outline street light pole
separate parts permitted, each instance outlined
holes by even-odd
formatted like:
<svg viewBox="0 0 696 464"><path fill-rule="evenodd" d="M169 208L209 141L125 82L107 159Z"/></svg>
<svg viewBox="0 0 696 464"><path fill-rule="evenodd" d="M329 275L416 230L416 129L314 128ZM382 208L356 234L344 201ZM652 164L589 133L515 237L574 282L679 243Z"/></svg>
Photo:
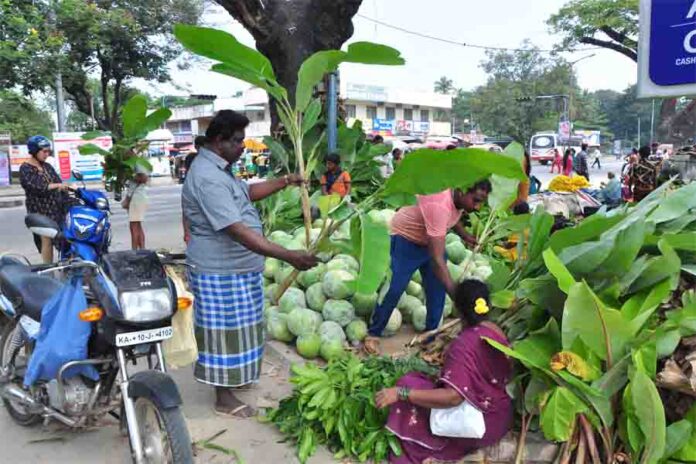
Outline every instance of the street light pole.
<svg viewBox="0 0 696 464"><path fill-rule="evenodd" d="M573 132L571 112L572 110L572 97L574 89L573 86L573 66L583 60L588 59L595 56L595 54L591 54L580 58L574 61L569 63L570 73L569 80L569 95L567 104L566 121L568 121L571 137Z"/></svg>

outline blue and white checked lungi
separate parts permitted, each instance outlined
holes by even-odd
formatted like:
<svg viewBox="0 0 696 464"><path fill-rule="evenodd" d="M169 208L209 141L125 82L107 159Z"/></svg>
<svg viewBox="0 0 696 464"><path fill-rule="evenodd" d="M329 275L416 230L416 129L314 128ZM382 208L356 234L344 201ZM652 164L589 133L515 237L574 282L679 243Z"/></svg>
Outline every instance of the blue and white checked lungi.
<svg viewBox="0 0 696 464"><path fill-rule="evenodd" d="M228 275L200 273L189 271L189 281L194 296L195 332L198 349L198 358L194 371L195 378L200 382L216 386L233 387L241 386L257 381L260 377L264 345L265 329L263 318L263 308L264 302L262 273L232 274Z"/></svg>

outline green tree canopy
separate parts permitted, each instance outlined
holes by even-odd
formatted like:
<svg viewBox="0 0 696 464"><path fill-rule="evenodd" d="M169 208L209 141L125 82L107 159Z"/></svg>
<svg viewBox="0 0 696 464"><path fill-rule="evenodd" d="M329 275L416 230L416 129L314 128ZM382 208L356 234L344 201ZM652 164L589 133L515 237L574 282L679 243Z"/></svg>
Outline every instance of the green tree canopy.
<svg viewBox="0 0 696 464"><path fill-rule="evenodd" d="M447 78L446 76L441 76L434 84L434 92L442 94L451 94L455 89L452 79Z"/></svg>
<svg viewBox="0 0 696 464"><path fill-rule="evenodd" d="M568 94L571 90L577 92L572 75L571 67L561 58L544 54L526 42L519 51L489 51L481 66L489 75L487 83L475 89L470 100L470 105L475 117L475 121L487 135L509 135L524 144L537 130L556 130L562 109L562 99L536 100L536 96Z"/></svg>
<svg viewBox="0 0 696 464"><path fill-rule="evenodd" d="M572 0L562 7L557 14L553 15L548 21L552 31L562 37L561 48L576 48L580 43L614 50L637 62L638 14L638 0Z"/></svg>
<svg viewBox="0 0 696 464"><path fill-rule="evenodd" d="M36 106L30 99L16 92L8 91L0 91L0 132L9 132L11 136L13 143L24 143L31 135L42 135L50 137L52 133L54 124L50 114Z"/></svg>
<svg viewBox="0 0 696 464"><path fill-rule="evenodd" d="M96 94L89 81L91 76L97 76L101 95L109 96L101 99L99 116L97 120L99 128L120 134L119 112L127 96L127 83L136 78L166 82L169 78L169 64L181 54L182 48L169 32L174 23L197 23L202 12L202 0L56 0L52 2L41 2L0 0L0 77L0 88L20 88L27 94L33 91L45 91L53 87L55 70L61 70L67 97L81 113L90 115L92 101ZM54 8L55 24L51 23L50 7Z"/></svg>

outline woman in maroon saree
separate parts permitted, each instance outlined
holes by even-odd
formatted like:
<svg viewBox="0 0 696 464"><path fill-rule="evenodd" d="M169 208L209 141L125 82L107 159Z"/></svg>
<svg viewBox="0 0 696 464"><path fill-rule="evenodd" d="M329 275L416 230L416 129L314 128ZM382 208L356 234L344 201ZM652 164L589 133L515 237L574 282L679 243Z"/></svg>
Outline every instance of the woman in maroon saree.
<svg viewBox="0 0 696 464"><path fill-rule="evenodd" d="M487 319L489 292L485 284L476 280L465 280L458 286L455 303L464 322L468 325L448 347L439 379L435 381L421 373L410 373L401 378L395 387L380 391L375 398L378 407L390 407L390 411L387 428L399 438L403 450L400 456L392 456L390 462L394 464L420 464L426 462L448 463L458 461L475 450L495 444L507 433L512 421L512 405L505 388L511 374L511 364L506 356L489 345L482 337L488 337L505 345L509 344L501 329ZM462 401L467 401L483 413L486 430L482 439L440 437L432 434L430 427L430 413L432 408L451 408L460 405Z"/></svg>

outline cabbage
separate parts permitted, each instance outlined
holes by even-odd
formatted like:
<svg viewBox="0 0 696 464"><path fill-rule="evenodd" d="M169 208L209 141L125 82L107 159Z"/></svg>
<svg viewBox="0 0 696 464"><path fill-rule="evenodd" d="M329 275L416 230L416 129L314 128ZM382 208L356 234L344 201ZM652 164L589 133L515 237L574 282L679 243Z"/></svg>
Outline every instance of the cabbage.
<svg viewBox="0 0 696 464"><path fill-rule="evenodd" d="M325 303L327 299L323 292L323 288L322 283L315 283L308 288L305 294L306 299L308 307L314 311L321 312Z"/></svg>
<svg viewBox="0 0 696 464"><path fill-rule="evenodd" d="M286 248L290 250L300 251L306 250L307 248L304 243L305 242L304 238L300 239L295 239L289 242L285 247Z"/></svg>
<svg viewBox="0 0 696 464"><path fill-rule="evenodd" d="M280 314L278 306L267 304L264 307L264 317L267 319L275 315Z"/></svg>
<svg viewBox="0 0 696 464"><path fill-rule="evenodd" d="M446 245L446 252L449 260L458 265L462 263L467 257L471 252L467 250L464 244L460 241L455 241L457 242L452 242Z"/></svg>
<svg viewBox="0 0 696 464"><path fill-rule="evenodd" d="M320 229L323 227L324 221L324 220L320 218L321 219L317 219L313 222L312 227L316 229Z"/></svg>
<svg viewBox="0 0 696 464"><path fill-rule="evenodd" d="M427 310L424 305L420 305L412 311L411 316L413 326L415 330L421 332L425 330L426 324Z"/></svg>
<svg viewBox="0 0 696 464"><path fill-rule="evenodd" d="M307 333L299 336L296 341L296 348L298 353L304 358L309 359L313 359L317 357L319 353L321 345L321 341L319 335L315 333Z"/></svg>
<svg viewBox="0 0 696 464"><path fill-rule="evenodd" d="M343 343L337 340L330 340L332 341L323 342L320 347L320 355L324 360L329 361L340 357L344 355Z"/></svg>
<svg viewBox="0 0 696 464"><path fill-rule="evenodd" d="M454 282L460 282L463 276L463 268L452 263L453 262L448 262L447 265L449 273Z"/></svg>
<svg viewBox="0 0 696 464"><path fill-rule="evenodd" d="M348 339L352 342L361 342L367 335L368 331L368 327L364 320L360 319L355 319L348 324L345 330L346 335Z"/></svg>
<svg viewBox="0 0 696 464"><path fill-rule="evenodd" d="M412 314L414 309L422 305L422 303L417 297L405 294L399 301L397 308L401 311L403 322L411 322L412 318Z"/></svg>
<svg viewBox="0 0 696 464"><path fill-rule="evenodd" d="M291 241L292 241L293 237L285 232L280 230L272 232L268 237L268 240L277 244L283 246Z"/></svg>
<svg viewBox="0 0 696 464"><path fill-rule="evenodd" d="M348 270L352 271L353 273L357 273L360 267L358 262L353 256L346 254L337 254L332 260L341 260L345 262L348 266Z"/></svg>
<svg viewBox="0 0 696 464"><path fill-rule="evenodd" d="M453 303L450 297L447 295L445 299L445 301L443 313L443 319L449 318L452 315L453 311Z"/></svg>
<svg viewBox="0 0 696 464"><path fill-rule="evenodd" d="M272 279L274 275L278 268L282 265L280 261L274 258L267 258L265 261L263 274L265 278Z"/></svg>
<svg viewBox="0 0 696 464"><path fill-rule="evenodd" d="M329 298L341 300L350 298L355 292L355 277L349 272L341 270L331 270L324 275L322 282L324 293Z"/></svg>
<svg viewBox="0 0 696 464"><path fill-rule="evenodd" d="M267 330L271 337L277 340L285 342L291 342L294 338L293 334L288 330L286 318L287 315L282 313L278 313L269 318L266 323Z"/></svg>
<svg viewBox="0 0 696 464"><path fill-rule="evenodd" d="M396 210L387 209L381 210L381 214L384 220L386 225L388 226L390 225L393 218L396 214Z"/></svg>
<svg viewBox="0 0 696 464"><path fill-rule="evenodd" d="M395 308L392 313L388 322L383 332L383 336L389 336L393 335L400 329L402 322L402 316L399 310Z"/></svg>
<svg viewBox="0 0 696 464"><path fill-rule="evenodd" d="M457 234L453 233L448 233L446 236L446 243L448 246L451 242L452 243L462 240L461 239Z"/></svg>
<svg viewBox="0 0 696 464"><path fill-rule="evenodd" d="M346 340L346 335L342 327L337 323L333 321L324 321L319 328L319 333L322 343L329 341L338 340L343 344Z"/></svg>
<svg viewBox="0 0 696 464"><path fill-rule="evenodd" d="M422 285L422 276L420 270L417 270L413 275L411 279L415 282L421 285Z"/></svg>
<svg viewBox="0 0 696 464"><path fill-rule="evenodd" d="M318 330L322 322L322 318L320 314L307 308L295 308L288 314L286 319L289 331L297 336L307 333L316 333Z"/></svg>
<svg viewBox="0 0 696 464"><path fill-rule="evenodd" d="M275 283L280 284L286 281L286 280L294 270L291 266L281 265L276 270L274 273L274 277ZM297 286L296 279L291 286Z"/></svg>
<svg viewBox="0 0 696 464"><path fill-rule="evenodd" d="M317 258L323 263L327 263L332 259L333 255L331 252L325 251L327 252L320 252L316 254Z"/></svg>
<svg viewBox="0 0 696 464"><path fill-rule="evenodd" d="M264 294L266 298L273 302L279 286L279 285L274 283L265 287Z"/></svg>
<svg viewBox="0 0 696 464"><path fill-rule="evenodd" d="M280 312L285 313L290 313L293 309L298 308L306 308L306 302L304 294L301 289L290 287L292 288L288 288L279 301L279 306Z"/></svg>
<svg viewBox="0 0 696 464"><path fill-rule="evenodd" d="M294 232L293 238L293 242L301 244L305 248L306 237L305 228L301 227ZM310 244L314 242L319 236L321 232L321 228L314 228L310 230Z"/></svg>
<svg viewBox="0 0 696 464"><path fill-rule="evenodd" d="M423 289L421 285L413 281L410 281L407 286L406 291L407 294L413 296L417 297L419 300L423 300L424 296L424 294Z"/></svg>
<svg viewBox="0 0 696 464"><path fill-rule="evenodd" d="M339 324L343 327L347 326L355 317L355 311L352 305L348 301L342 300L327 300L322 311L322 315L325 320L337 322Z"/></svg>
<svg viewBox="0 0 696 464"><path fill-rule="evenodd" d="M370 295L356 293L353 297L351 301L355 309L355 311L358 316L367 317L371 316L377 304L378 294L374 293Z"/></svg>
<svg viewBox="0 0 696 464"><path fill-rule="evenodd" d="M304 288L308 288L312 285L316 283L321 281L327 269L325 264L320 263L313 268L306 271L301 272L298 277L297 280L300 286Z"/></svg>

